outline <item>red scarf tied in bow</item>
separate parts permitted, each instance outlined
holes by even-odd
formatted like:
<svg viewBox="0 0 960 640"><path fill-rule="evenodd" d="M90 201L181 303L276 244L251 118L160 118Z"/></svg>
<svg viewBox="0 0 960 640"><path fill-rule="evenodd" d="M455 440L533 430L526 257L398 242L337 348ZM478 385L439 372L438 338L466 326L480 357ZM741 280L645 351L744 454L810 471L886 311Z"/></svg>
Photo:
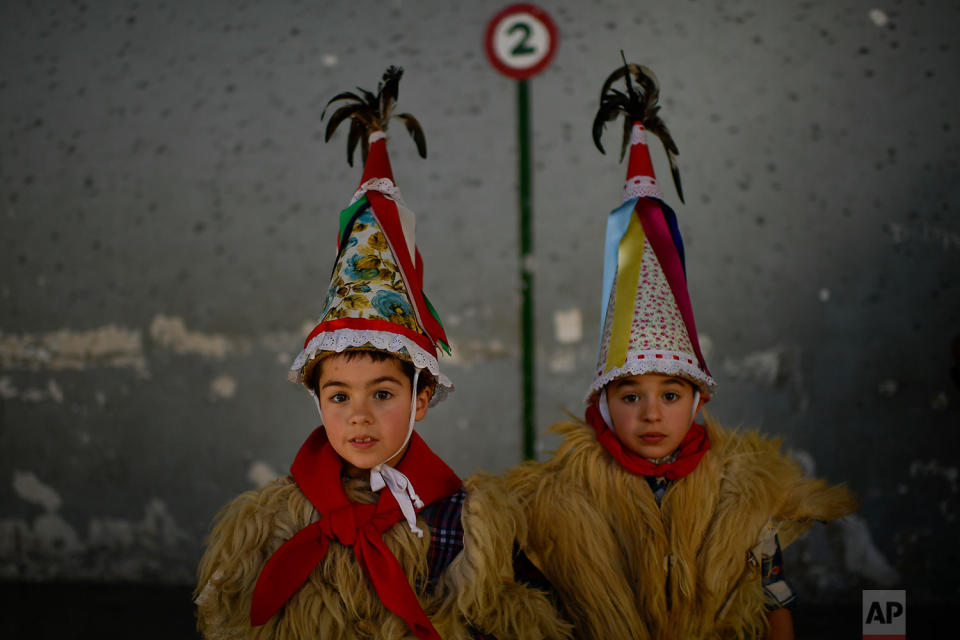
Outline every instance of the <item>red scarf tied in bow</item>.
<svg viewBox="0 0 960 640"><path fill-rule="evenodd" d="M608 427L603 418L597 405L596 399L587 407L586 420L594 429L598 441L624 469L636 475L659 477L665 477L670 480L680 479L692 472L710 447L709 439L703 425L693 423L678 448L676 459L668 463L656 464L623 446L612 427Z"/></svg>
<svg viewBox="0 0 960 640"><path fill-rule="evenodd" d="M343 489L341 478L342 460L328 441L323 427L318 427L299 451L290 471L297 484L321 515L319 520L303 528L274 552L262 570L254 589L251 608L251 625L256 626L266 623L293 596L324 557L332 540L353 548L355 557L383 604L405 621L419 639L441 640L439 635L424 612L399 563L382 539L381 534L405 517L391 491L382 491L376 504L357 504L350 502ZM426 505L448 497L461 488L462 482L446 464L432 452L422 439L414 431L408 450L397 468L409 478Z"/></svg>

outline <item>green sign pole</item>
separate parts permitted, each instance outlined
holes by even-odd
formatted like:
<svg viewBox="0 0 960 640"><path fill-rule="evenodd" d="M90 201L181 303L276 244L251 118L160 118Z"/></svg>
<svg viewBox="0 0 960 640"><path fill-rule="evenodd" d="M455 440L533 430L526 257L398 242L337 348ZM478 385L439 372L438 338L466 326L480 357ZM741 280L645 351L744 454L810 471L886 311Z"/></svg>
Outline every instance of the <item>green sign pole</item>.
<svg viewBox="0 0 960 640"><path fill-rule="evenodd" d="M520 245L519 249L521 282L522 402L522 449L524 459L535 459L535 382L534 289L533 285L535 264L533 252L531 168L531 135L528 79L544 70L555 54L557 43L557 31L555 23L543 9L528 3L516 3L501 9L488 23L484 40L487 56L493 66L504 75L517 80L519 172Z"/></svg>
<svg viewBox="0 0 960 640"><path fill-rule="evenodd" d="M521 321L522 333L522 391L523 447L524 459L530 460L535 458L535 376L534 299L534 267L532 221L531 156L530 133L529 90L527 79L519 79L517 83L518 118L519 178L520 242L521 291L522 295Z"/></svg>

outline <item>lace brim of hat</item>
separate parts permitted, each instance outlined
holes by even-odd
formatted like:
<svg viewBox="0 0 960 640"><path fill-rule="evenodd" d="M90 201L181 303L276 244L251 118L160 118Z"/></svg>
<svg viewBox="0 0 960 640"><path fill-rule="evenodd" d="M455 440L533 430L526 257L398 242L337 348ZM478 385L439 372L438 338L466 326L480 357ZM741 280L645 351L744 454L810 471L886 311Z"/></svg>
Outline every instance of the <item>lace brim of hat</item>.
<svg viewBox="0 0 960 640"><path fill-rule="evenodd" d="M596 376L585 399L587 403L591 402L596 393L614 380L629 376L656 373L667 375L673 375L686 379L698 387L703 394L714 395L717 385L713 378L700 367L696 359L686 353L663 350L633 352L624 365L612 368Z"/></svg>
<svg viewBox="0 0 960 640"><path fill-rule="evenodd" d="M347 350L368 349L390 353L410 362L417 368L429 371L436 383L429 405L434 406L443 400L454 387L450 379L440 371L439 364L436 357L412 340L402 335L385 331L362 329L341 328L333 331L320 332L310 340L291 365L288 376L291 381L304 384L321 358L325 356L343 352Z"/></svg>

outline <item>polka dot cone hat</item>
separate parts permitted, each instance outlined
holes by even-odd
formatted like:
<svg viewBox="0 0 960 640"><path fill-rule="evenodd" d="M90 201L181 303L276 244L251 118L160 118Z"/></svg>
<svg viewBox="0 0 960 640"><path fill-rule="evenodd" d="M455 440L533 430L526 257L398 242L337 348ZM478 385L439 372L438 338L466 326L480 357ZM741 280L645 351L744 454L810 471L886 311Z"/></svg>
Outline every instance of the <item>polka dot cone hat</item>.
<svg viewBox="0 0 960 640"><path fill-rule="evenodd" d="M630 135L630 157L622 204L609 215L606 232L602 296L602 331L597 363L588 395L588 401L609 382L625 376L652 373L676 375L691 381L707 396L717 389L701 352L687 286L683 245L675 214L663 200L657 186L643 125L635 121Z"/></svg>

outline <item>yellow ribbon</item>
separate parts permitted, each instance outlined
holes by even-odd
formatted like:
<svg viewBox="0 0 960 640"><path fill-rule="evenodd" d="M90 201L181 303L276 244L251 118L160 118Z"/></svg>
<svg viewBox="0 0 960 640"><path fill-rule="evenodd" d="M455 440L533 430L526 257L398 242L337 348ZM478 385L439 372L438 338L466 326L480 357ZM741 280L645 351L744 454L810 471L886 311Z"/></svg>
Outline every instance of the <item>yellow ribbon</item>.
<svg viewBox="0 0 960 640"><path fill-rule="evenodd" d="M610 333L604 373L612 368L623 366L626 360L634 315L638 284L641 271L645 240L645 235L638 217L632 213L627 229L618 246L618 258L613 311L614 315Z"/></svg>

